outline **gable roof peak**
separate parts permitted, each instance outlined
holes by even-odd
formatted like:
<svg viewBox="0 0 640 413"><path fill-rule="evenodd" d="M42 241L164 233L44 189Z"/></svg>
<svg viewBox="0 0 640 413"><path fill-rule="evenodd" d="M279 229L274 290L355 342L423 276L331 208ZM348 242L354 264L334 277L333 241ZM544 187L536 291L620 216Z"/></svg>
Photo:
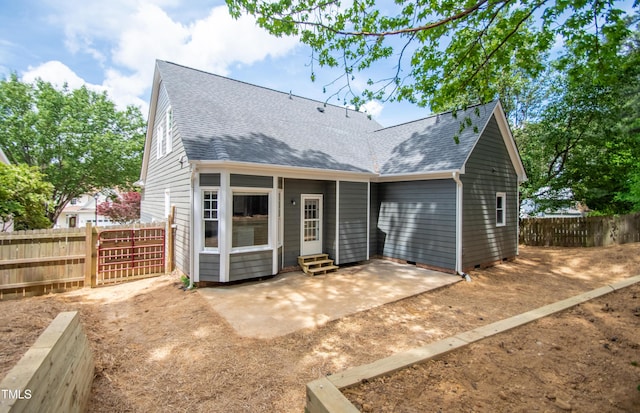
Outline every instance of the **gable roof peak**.
<svg viewBox="0 0 640 413"><path fill-rule="evenodd" d="M381 127L365 113L319 101L294 95L292 91L283 92L164 61L157 60L155 86L158 96L152 96L152 106L159 100L172 107L174 123L178 129L187 158L191 161L215 162L222 161L289 166L367 173L371 173L371 161L361 149L366 145L366 134Z"/></svg>

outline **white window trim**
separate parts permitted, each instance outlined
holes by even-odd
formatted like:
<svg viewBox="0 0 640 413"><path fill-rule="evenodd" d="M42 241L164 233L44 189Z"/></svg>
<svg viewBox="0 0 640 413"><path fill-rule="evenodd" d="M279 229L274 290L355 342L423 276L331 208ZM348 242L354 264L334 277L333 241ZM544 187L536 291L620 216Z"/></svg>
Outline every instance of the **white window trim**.
<svg viewBox="0 0 640 413"><path fill-rule="evenodd" d="M200 187L200 196L199 205L200 203L199 219L201 230L200 228L201 248L200 252L211 253L220 253L221 234L221 230L220 201L220 187ZM205 201L204 192L215 192L217 196L218 207L217 210L218 236L218 247L205 247L205 228L204 221L205 223L204 212L204 199Z"/></svg>
<svg viewBox="0 0 640 413"><path fill-rule="evenodd" d="M279 248L283 246L284 230L284 221L283 217L284 203L284 193L283 189L277 189L278 202L277 221L278 228L277 239L277 247Z"/></svg>
<svg viewBox="0 0 640 413"><path fill-rule="evenodd" d="M271 204L272 188L233 187L232 187L230 189L230 201L231 207L230 211L233 211L233 199L235 195L268 195L269 215L270 218L273 212ZM230 245L229 253L231 254L235 253L250 252L264 251L273 249L271 237L272 228L271 219L268 219L268 243L256 246L233 247L232 234L229 238ZM233 212L231 212L228 219L231 221L228 227L231 235L233 232Z"/></svg>
<svg viewBox="0 0 640 413"><path fill-rule="evenodd" d="M162 125L158 125L156 133L157 137L157 158L160 159L164 154L164 140L163 142L164 136L164 130Z"/></svg>
<svg viewBox="0 0 640 413"><path fill-rule="evenodd" d="M173 118L172 108L168 107L165 114L165 124L166 122L165 131L165 140L166 150L165 154L172 152Z"/></svg>
<svg viewBox="0 0 640 413"><path fill-rule="evenodd" d="M495 214L496 220L496 227L501 227L506 225L506 211L507 213L506 204L506 193L504 192L497 192L496 195L496 210ZM497 200L502 197L502 222L498 222L497 215L498 208L497 207Z"/></svg>
<svg viewBox="0 0 640 413"><path fill-rule="evenodd" d="M232 247L230 251L230 254L235 254L252 252L271 251L274 249L269 245L261 245L259 246L252 246L236 247Z"/></svg>

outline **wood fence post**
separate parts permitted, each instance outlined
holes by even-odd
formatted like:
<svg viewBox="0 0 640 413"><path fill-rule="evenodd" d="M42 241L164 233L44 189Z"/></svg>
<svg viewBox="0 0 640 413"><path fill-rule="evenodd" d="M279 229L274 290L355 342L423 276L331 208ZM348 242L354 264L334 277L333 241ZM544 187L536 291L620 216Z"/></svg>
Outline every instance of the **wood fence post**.
<svg viewBox="0 0 640 413"><path fill-rule="evenodd" d="M85 269L85 277L84 286L92 288L96 286L97 262L97 228L93 227L90 222L87 222L86 229L86 246Z"/></svg>

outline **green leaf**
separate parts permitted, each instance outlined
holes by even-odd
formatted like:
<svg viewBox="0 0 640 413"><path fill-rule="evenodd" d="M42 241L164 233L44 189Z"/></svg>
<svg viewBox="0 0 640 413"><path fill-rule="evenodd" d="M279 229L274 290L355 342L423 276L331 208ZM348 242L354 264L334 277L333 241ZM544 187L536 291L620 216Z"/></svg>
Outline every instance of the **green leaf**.
<svg viewBox="0 0 640 413"><path fill-rule="evenodd" d="M139 177L145 132L145 122L138 108L129 107L122 111L118 110L105 93L97 93L84 87L74 90L66 88L56 89L49 83L39 80L33 84L21 83L15 74L0 82L0 145L12 163L29 165L38 169L54 188L48 203L52 206L47 215L52 224L69 200L82 194L105 188L129 188Z"/></svg>

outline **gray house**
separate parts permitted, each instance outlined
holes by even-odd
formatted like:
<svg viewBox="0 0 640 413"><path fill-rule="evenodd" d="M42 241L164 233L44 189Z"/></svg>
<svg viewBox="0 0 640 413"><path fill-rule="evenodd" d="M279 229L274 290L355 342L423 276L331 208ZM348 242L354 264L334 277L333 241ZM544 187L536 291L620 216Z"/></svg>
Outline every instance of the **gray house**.
<svg viewBox="0 0 640 413"><path fill-rule="evenodd" d="M516 257L518 238L518 186L526 176L500 103L496 101L454 114L444 113L385 129L363 113L226 78L164 61L156 61L141 178L143 221L164 220L173 204L176 208L176 267L196 282L225 282L268 276L301 265L311 273L328 271L336 265L383 257L454 273ZM469 116L474 124L460 132L460 121ZM453 141L458 133L459 145Z"/></svg>

